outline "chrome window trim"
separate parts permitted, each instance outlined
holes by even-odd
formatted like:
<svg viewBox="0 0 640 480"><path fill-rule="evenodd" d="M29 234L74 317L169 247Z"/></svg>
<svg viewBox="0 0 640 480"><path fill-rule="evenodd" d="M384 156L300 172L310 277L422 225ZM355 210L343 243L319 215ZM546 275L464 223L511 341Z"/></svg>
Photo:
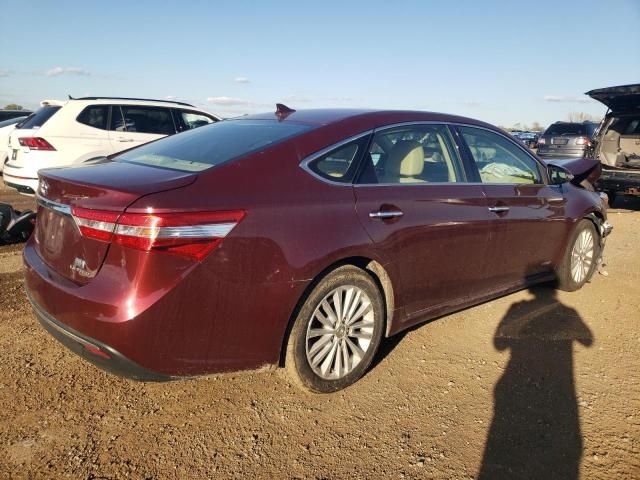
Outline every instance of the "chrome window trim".
<svg viewBox="0 0 640 480"><path fill-rule="evenodd" d="M353 181L347 183L343 182L333 181L315 172L310 168L309 164L321 157L347 144L358 140L373 133L374 129L371 129L364 132L354 135L314 153L302 160L299 165L301 168L315 178L327 184L345 187L353 187L354 185Z"/></svg>
<svg viewBox="0 0 640 480"><path fill-rule="evenodd" d="M55 211L64 215L72 216L72 211L71 206L53 201L46 198L37 193L36 194L36 200L37 204L41 206Z"/></svg>

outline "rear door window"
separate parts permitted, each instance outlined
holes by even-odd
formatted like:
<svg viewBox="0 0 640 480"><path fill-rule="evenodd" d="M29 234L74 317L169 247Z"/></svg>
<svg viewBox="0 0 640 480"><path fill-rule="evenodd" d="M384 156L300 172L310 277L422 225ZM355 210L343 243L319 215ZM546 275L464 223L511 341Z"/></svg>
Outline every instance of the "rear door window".
<svg viewBox="0 0 640 480"><path fill-rule="evenodd" d="M140 106L122 105L121 109L124 120L124 128L129 132L169 135L176 133L176 131L169 108Z"/></svg>
<svg viewBox="0 0 640 480"><path fill-rule="evenodd" d="M367 156L365 156L363 170L358 181L359 184L410 184L433 183L453 183L461 181L462 177L459 161L448 129L445 125L437 124L417 124L381 130L375 133Z"/></svg>
<svg viewBox="0 0 640 480"><path fill-rule="evenodd" d="M107 120L109 107L106 105L93 105L87 107L80 113L76 119L79 123L103 130L107 130Z"/></svg>
<svg viewBox="0 0 640 480"><path fill-rule="evenodd" d="M16 128L23 129L34 129L39 128L45 124L61 107L59 106L54 106L48 105L41 108L31 115L22 123Z"/></svg>
<svg viewBox="0 0 640 480"><path fill-rule="evenodd" d="M112 107L110 125L109 129L112 131L121 132L127 131L122 113L120 106L114 105Z"/></svg>

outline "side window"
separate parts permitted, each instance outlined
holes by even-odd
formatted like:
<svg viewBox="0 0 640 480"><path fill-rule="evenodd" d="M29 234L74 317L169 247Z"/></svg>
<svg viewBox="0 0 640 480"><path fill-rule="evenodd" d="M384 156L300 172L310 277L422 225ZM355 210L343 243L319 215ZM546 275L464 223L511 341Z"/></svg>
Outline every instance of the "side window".
<svg viewBox="0 0 640 480"><path fill-rule="evenodd" d="M330 152L325 154L309 163L308 167L314 172L322 177L332 181L346 183L350 182L356 167L355 163L362 141L354 141L354 142L341 146Z"/></svg>
<svg viewBox="0 0 640 480"><path fill-rule="evenodd" d="M463 137L469 148L477 166L483 183L502 183L535 184L543 183L541 177L537 162L512 141L496 133L487 130L470 127L459 127Z"/></svg>
<svg viewBox="0 0 640 480"><path fill-rule="evenodd" d="M365 164L358 183L363 184L383 183L388 184L411 183L442 183L462 181L461 172L458 159L448 130L445 125L429 124L419 124L383 130L375 134L370 149L364 160Z"/></svg>
<svg viewBox="0 0 640 480"><path fill-rule="evenodd" d="M76 119L79 123L103 130L107 129L108 105L94 105L87 107L80 113Z"/></svg>
<svg viewBox="0 0 640 480"><path fill-rule="evenodd" d="M126 127L120 106L115 105L112 106L111 115L110 127L109 128L111 131L122 132L126 131Z"/></svg>
<svg viewBox="0 0 640 480"><path fill-rule="evenodd" d="M166 108L158 107L132 106L123 105L121 108L124 120L126 131L131 132L170 135L176 133L170 110Z"/></svg>
<svg viewBox="0 0 640 480"><path fill-rule="evenodd" d="M173 110L179 118L178 122L181 128L181 131L189 130L192 129L207 125L214 122L213 119L203 114L202 113L184 110Z"/></svg>

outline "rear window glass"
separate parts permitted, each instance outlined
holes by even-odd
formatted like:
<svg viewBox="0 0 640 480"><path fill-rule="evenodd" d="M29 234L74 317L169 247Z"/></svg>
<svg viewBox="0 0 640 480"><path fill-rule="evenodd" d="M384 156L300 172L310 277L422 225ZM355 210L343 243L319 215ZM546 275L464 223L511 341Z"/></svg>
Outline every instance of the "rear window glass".
<svg viewBox="0 0 640 480"><path fill-rule="evenodd" d="M226 120L168 137L117 156L116 160L162 167L185 171L201 171L270 146L285 139L301 133L312 128L307 125L271 121L239 120Z"/></svg>
<svg viewBox="0 0 640 480"><path fill-rule="evenodd" d="M2 121L0 121L0 128L1 128L19 123L28 117L24 116L22 117L17 117Z"/></svg>
<svg viewBox="0 0 640 480"><path fill-rule="evenodd" d="M569 123L564 124L554 124L548 127L549 128L545 131L545 135L558 136L563 136L561 135L569 136L573 135L582 136L591 136L596 128L596 125L587 124L579 123L575 124Z"/></svg>
<svg viewBox="0 0 640 480"><path fill-rule="evenodd" d="M24 122L20 124L17 128L26 129L31 129L38 128L45 124L61 107L59 106L44 106L28 117Z"/></svg>

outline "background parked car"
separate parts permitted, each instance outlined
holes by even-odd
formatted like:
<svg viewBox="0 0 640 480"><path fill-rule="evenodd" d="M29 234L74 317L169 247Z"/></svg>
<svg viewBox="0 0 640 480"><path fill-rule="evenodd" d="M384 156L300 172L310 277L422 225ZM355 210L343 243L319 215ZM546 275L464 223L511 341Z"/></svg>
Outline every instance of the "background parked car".
<svg viewBox="0 0 640 480"><path fill-rule="evenodd" d="M27 110L0 110L0 122L11 119L17 117L27 116L34 112Z"/></svg>
<svg viewBox="0 0 640 480"><path fill-rule="evenodd" d="M48 100L41 103L42 107L25 121L19 124L9 137L9 157L4 169L4 180L6 185L26 194L34 194L37 187L37 171L44 168L69 166L82 163L125 150L153 140L218 121L218 117L183 102L112 97L85 97L66 101Z"/></svg>
<svg viewBox="0 0 640 480"><path fill-rule="evenodd" d="M640 195L640 84L635 84L591 90L586 94L606 105L609 109L595 135L590 155L600 160L603 170L598 186L607 192L612 204L616 196L622 194Z"/></svg>
<svg viewBox="0 0 640 480"><path fill-rule="evenodd" d="M10 133L13 131L17 124L26 119L28 116L18 116L4 121L0 121L0 174L2 174L5 162L7 161L8 155L8 141Z"/></svg>
<svg viewBox="0 0 640 480"><path fill-rule="evenodd" d="M513 136L530 148L537 148L539 134L535 132L523 131L519 131L515 132L511 132Z"/></svg>
<svg viewBox="0 0 640 480"><path fill-rule="evenodd" d="M588 151L598 124L594 122L569 122L557 121L548 127L538 140L538 148L537 153L539 157L568 158L577 158L584 157Z"/></svg>

